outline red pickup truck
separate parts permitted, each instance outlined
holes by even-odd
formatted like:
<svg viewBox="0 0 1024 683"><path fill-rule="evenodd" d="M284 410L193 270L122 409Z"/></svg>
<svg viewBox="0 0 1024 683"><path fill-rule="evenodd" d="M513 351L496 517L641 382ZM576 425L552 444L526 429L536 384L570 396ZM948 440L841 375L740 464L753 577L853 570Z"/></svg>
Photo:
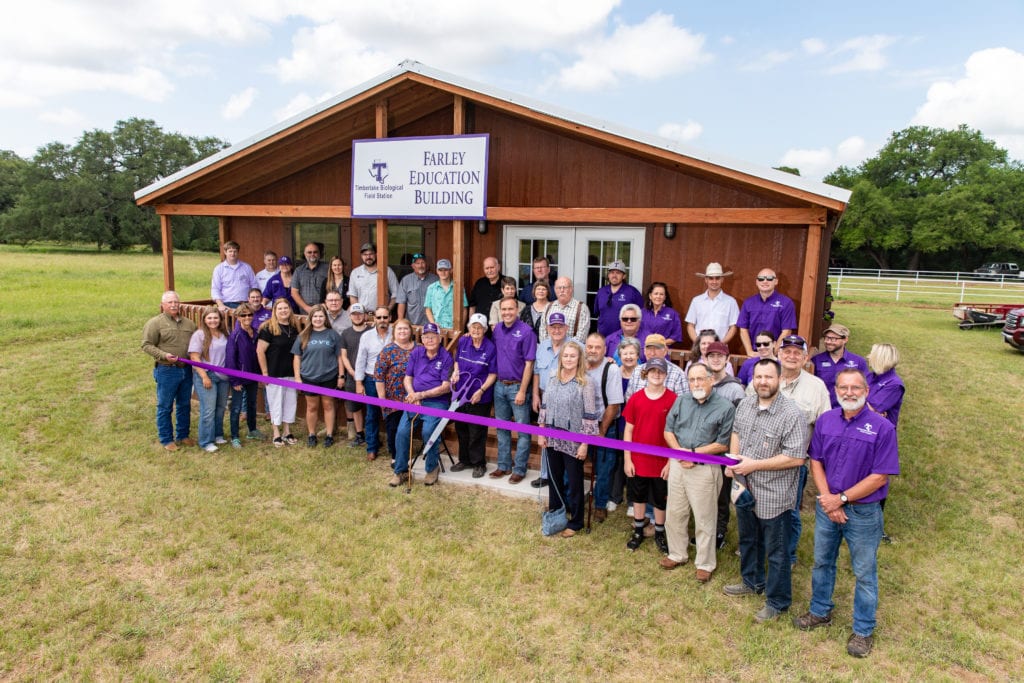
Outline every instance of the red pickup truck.
<svg viewBox="0 0 1024 683"><path fill-rule="evenodd" d="M1007 313L1005 323L1002 332L1003 340L1008 344L1019 351L1024 351L1024 308L1018 308Z"/></svg>

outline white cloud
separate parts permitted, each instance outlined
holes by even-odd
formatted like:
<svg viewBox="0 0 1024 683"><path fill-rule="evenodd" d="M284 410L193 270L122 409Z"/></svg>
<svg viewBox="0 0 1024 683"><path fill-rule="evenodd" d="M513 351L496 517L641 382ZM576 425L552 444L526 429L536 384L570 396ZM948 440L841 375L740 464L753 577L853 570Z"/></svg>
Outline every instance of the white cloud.
<svg viewBox="0 0 1024 683"><path fill-rule="evenodd" d="M336 93L325 92L317 97L312 96L304 92L295 96L282 107L274 111L274 115L275 121L280 122L290 118L309 109L320 102L324 101Z"/></svg>
<svg viewBox="0 0 1024 683"><path fill-rule="evenodd" d="M688 120L684 123L665 123L658 128L658 135L666 138L683 142L691 141L699 137L703 130L703 126L699 123L692 120Z"/></svg>
<svg viewBox="0 0 1024 683"><path fill-rule="evenodd" d="M1007 48L993 48L973 53L965 63L964 77L954 81L946 80L935 83L928 90L926 101L918 110L912 120L912 124L951 128L964 124L980 130L1010 152L1014 158L1024 159L1024 54Z"/></svg>
<svg viewBox="0 0 1024 683"><path fill-rule="evenodd" d="M887 59L883 51L895 42L897 37L877 34L870 36L861 36L845 41L830 54L842 57L852 54L843 62L830 68L827 73L835 74L859 71L879 71L887 65Z"/></svg>
<svg viewBox="0 0 1024 683"><path fill-rule="evenodd" d="M231 120L238 119L248 111L253 103L258 90L254 87L249 87L238 93L231 95L222 109L222 117L226 120Z"/></svg>
<svg viewBox="0 0 1024 683"><path fill-rule="evenodd" d="M58 110L42 112L39 116L39 119L45 122L67 127L80 127L84 125L85 121L85 117L78 111L68 107L64 107Z"/></svg>
<svg viewBox="0 0 1024 683"><path fill-rule="evenodd" d="M802 176L818 180L841 165L855 166L873 154L879 149L879 145L870 145L862 138L858 136L852 136L843 140L833 148L825 147L814 149L791 149L784 153L779 161L779 165L794 167L800 170Z"/></svg>
<svg viewBox="0 0 1024 683"><path fill-rule="evenodd" d="M752 61L740 66L740 71L745 71L760 72L767 71L788 61L795 55L791 52L772 50Z"/></svg>
<svg viewBox="0 0 1024 683"><path fill-rule="evenodd" d="M805 53L809 55L816 55L825 52L826 48L826 44L821 39L815 38L808 38L801 41L801 46Z"/></svg>
<svg viewBox="0 0 1024 683"><path fill-rule="evenodd" d="M593 90L616 85L622 76L643 79L657 79L668 75L691 70L709 61L712 57L703 50L705 38L675 25L673 16L656 12L637 25L619 24L611 35L599 36L580 44L577 50L579 57L576 62L562 70L555 79L555 85L576 90Z"/></svg>

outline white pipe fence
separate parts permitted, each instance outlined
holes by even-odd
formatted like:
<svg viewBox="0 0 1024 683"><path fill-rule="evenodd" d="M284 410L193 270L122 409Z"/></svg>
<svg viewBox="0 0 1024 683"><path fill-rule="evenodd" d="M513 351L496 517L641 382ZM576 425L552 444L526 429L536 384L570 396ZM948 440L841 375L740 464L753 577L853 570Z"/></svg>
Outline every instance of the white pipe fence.
<svg viewBox="0 0 1024 683"><path fill-rule="evenodd" d="M950 304L967 301L975 303L1024 303L1024 278L1003 276L998 278L984 279L973 273L957 273L953 272L876 270L838 268L829 270L828 280L832 287L832 294L834 298L909 301Z"/></svg>

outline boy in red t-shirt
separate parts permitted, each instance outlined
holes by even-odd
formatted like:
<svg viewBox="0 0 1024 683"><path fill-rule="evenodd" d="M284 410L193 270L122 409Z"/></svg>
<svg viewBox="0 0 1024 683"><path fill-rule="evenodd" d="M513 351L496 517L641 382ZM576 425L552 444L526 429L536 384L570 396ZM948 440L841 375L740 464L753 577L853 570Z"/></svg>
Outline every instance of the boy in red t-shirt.
<svg viewBox="0 0 1024 683"><path fill-rule="evenodd" d="M664 524L667 493L668 459L627 450L624 453L624 466L629 498L633 503L634 523L632 534L626 545L633 552L644 542L643 530L646 524L644 513L645 504L649 503L654 507L655 525L655 543L660 551L667 555L669 551ZM648 382L644 389L635 393L627 403L623 413L626 424L623 437L625 441L665 447L664 434L667 414L675 402L676 394L665 387L667 372L667 361L661 358L652 358L643 366L642 375Z"/></svg>

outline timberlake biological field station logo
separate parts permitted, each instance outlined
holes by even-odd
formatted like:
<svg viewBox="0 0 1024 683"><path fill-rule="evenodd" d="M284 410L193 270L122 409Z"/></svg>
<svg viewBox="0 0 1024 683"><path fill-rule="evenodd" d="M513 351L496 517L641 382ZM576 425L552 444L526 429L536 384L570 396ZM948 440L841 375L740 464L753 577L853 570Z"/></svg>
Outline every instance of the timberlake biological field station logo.
<svg viewBox="0 0 1024 683"><path fill-rule="evenodd" d="M387 170L388 166L387 162L375 158L369 170L368 171L371 177L378 183L383 184L388 177Z"/></svg>

